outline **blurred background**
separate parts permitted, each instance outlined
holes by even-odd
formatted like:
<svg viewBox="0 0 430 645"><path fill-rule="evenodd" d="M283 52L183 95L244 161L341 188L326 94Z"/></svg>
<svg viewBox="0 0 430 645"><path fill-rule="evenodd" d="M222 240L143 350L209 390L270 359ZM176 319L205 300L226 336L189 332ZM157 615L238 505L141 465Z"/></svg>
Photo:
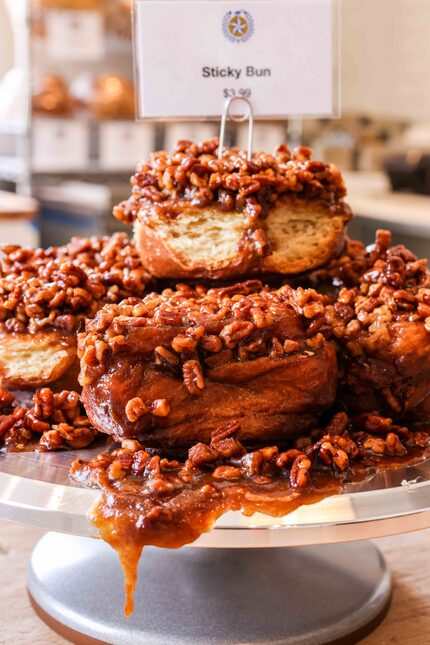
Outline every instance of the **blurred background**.
<svg viewBox="0 0 430 645"><path fill-rule="evenodd" d="M154 149L171 148L178 138L204 139L218 134L218 123L135 124L130 10L132 0L0 0L0 241L49 246L65 243L73 234L84 235L109 233L121 226L111 215L112 206L129 194L129 178L137 161ZM291 120L287 122L257 122L253 149L270 150L281 142L312 146L315 157L334 162L344 171L349 193L349 202L358 216L350 226L350 234L369 243L377 226L392 228L395 240L401 240L422 256L430 257L430 0L341 0L341 72L342 118L333 120ZM246 130L241 126L230 130L228 143L246 146Z"/></svg>

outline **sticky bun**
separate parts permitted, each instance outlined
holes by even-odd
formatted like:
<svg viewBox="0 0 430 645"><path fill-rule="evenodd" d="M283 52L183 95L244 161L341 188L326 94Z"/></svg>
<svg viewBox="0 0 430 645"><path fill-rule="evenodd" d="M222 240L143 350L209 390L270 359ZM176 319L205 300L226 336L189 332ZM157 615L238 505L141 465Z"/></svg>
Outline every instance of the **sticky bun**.
<svg viewBox="0 0 430 645"><path fill-rule="evenodd" d="M151 293L142 300L130 299L118 305L106 305L80 335L79 348L84 403L89 417L95 427L118 438L131 437L144 441L146 445L188 446L195 442L208 440L212 431L222 423L235 419L241 422L240 439L247 443L277 440L306 430L324 410L333 404L336 390L337 373L335 349L317 329L323 321L324 299L314 291L284 287L276 291L265 289L255 280L224 288L178 286L176 291L168 289L159 294Z"/></svg>
<svg viewBox="0 0 430 645"><path fill-rule="evenodd" d="M256 152L248 162L245 152L237 148L226 148L221 159L217 157L218 139L213 139L199 144L181 140L171 155L163 151L153 154L149 162L140 164L132 180L132 196L113 210L119 220L135 224L135 238L144 266L157 278L220 280L233 280L260 274L294 275L323 265L342 250L344 243L344 229L352 214L344 199L346 192L341 175L335 166L311 159L311 149L302 147L292 153L282 144L273 155Z"/></svg>
<svg viewBox="0 0 430 645"><path fill-rule="evenodd" d="M79 369L76 357L76 331L84 319L93 317L105 302L118 302L129 296L142 295L149 277L142 267L134 246L123 233L109 237L84 239L74 238L66 246L46 249L28 249L17 246L2 246L0 256L0 378L2 385L19 388L30 388L42 386L69 375L75 386Z"/></svg>

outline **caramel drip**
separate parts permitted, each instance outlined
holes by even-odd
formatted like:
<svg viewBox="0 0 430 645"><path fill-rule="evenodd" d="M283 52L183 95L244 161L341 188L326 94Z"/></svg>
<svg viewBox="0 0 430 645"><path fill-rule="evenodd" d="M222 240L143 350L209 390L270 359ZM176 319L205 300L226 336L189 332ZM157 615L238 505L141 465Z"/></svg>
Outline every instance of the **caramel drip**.
<svg viewBox="0 0 430 645"><path fill-rule="evenodd" d="M397 455L377 454L368 451L357 453L346 468L330 467L314 459L313 463L302 453L295 450L279 453L277 448L270 447L243 454L241 445L233 437L236 425L229 424L213 433L211 445L198 444L189 451L186 464L147 454L144 450L131 451L135 444L122 447L109 454L99 455L90 462L75 461L71 469L71 476L80 483L98 487L102 493L90 512L90 517L100 536L118 552L125 579L125 615L130 616L134 610L133 596L137 579L138 564L144 547L178 548L193 542L204 533L209 531L223 514L229 511L241 512L245 517L260 513L275 517L284 517L301 506L316 503L331 495L342 493L353 484L361 484L377 475L380 470L393 469L419 463L430 457L429 427L421 425L420 432L408 433L408 448L400 444ZM345 432L343 436L325 435L333 442L341 438L346 449L352 441ZM216 453L217 465L210 464L215 452L215 446L225 451L223 459ZM333 432L342 419L335 417L330 427ZM363 432L355 436L369 440L369 435ZM326 439L321 446L328 450L329 443ZM295 459L288 469L288 457ZM382 439L374 438L379 448Z"/></svg>
<svg viewBox="0 0 430 645"><path fill-rule="evenodd" d="M90 516L102 539L106 541L118 554L124 575L124 590L125 594L124 615L130 617L135 607L133 597L137 579L137 570L143 548L150 545L165 548L178 548L195 541L199 536L213 527L219 517L228 511L239 511L248 517L258 512L277 517L282 517L295 510L301 505L315 503L327 496L339 493L341 489L341 484L332 477L324 477L317 488L305 491L292 491L286 480L280 481L273 485L257 485L249 483L231 484L199 484L192 488L181 492L160 506L161 500L152 499L152 509L142 514L142 501L136 492L103 492L91 511Z"/></svg>

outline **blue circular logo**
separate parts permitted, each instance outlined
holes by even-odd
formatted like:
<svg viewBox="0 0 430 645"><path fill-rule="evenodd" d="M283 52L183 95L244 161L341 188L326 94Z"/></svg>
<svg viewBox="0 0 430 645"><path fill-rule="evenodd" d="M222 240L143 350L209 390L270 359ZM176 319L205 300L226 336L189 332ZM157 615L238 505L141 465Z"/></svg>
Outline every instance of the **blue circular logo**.
<svg viewBox="0 0 430 645"><path fill-rule="evenodd" d="M241 43L248 41L252 36L254 32L254 22L250 13L244 10L240 10L236 11L229 11L224 15L223 22L223 32L226 38L232 42Z"/></svg>

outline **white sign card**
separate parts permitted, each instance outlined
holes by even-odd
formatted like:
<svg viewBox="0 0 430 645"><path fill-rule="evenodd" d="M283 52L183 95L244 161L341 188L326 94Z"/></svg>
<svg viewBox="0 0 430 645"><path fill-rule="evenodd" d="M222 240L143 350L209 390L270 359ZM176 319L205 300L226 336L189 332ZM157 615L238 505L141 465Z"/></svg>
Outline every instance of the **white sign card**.
<svg viewBox="0 0 430 645"><path fill-rule="evenodd" d="M159 119L174 118L218 118L226 99L233 96L243 96L251 100L256 117L274 119L289 116L334 116L338 114L338 0L136 0L134 16L135 24L135 60L139 118Z"/></svg>
<svg viewBox="0 0 430 645"><path fill-rule="evenodd" d="M101 12L90 10L48 10L46 16L46 32L47 52L54 60L71 61L95 61L103 59L105 52L105 35L104 18Z"/></svg>
<svg viewBox="0 0 430 645"><path fill-rule="evenodd" d="M89 162L90 140L88 123L67 119L38 118L34 120L32 131L32 152L33 166L36 171L64 171L85 169Z"/></svg>
<svg viewBox="0 0 430 645"><path fill-rule="evenodd" d="M136 165L137 160L147 158L154 149L155 145L154 136L154 130L149 124L136 123L132 121L108 121L100 124L100 135L99 162L102 169L109 170L123 170L133 172Z"/></svg>

